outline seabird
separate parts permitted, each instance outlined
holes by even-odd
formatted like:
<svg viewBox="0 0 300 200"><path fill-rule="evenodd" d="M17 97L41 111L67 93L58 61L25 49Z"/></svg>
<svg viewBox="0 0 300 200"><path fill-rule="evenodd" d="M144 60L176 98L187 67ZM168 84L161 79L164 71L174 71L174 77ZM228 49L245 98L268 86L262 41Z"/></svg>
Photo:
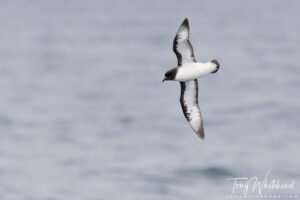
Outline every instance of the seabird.
<svg viewBox="0 0 300 200"><path fill-rule="evenodd" d="M180 81L181 90L180 101L183 112L185 117L189 123L193 130L200 138L204 139L204 128L202 116L198 103L198 83L197 79L207 74L212 73L216 73L219 69L220 65L216 59L206 63L202 63L196 62L194 55L193 48L189 39L189 23L187 18L185 18L178 30L174 39L173 44L173 50L176 55L178 62L178 66L166 72L163 81L168 80Z"/></svg>

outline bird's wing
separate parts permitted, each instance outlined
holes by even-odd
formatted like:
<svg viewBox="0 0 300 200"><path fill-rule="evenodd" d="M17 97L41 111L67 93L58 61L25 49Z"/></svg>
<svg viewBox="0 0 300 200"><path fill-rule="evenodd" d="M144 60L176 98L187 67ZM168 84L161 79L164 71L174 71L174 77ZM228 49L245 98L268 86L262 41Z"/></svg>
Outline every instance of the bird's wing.
<svg viewBox="0 0 300 200"><path fill-rule="evenodd" d="M182 64L187 63L196 62L194 55L193 48L189 40L189 23L187 18L185 18L185 19L182 23L177 32L173 42L173 50L176 55L178 62L178 66L182 66Z"/></svg>
<svg viewBox="0 0 300 200"><path fill-rule="evenodd" d="M202 117L200 109L198 103L198 83L197 78L193 80L184 82L180 82L181 88L181 92L180 101L184 115L187 120L194 131L200 138L204 139L204 129Z"/></svg>

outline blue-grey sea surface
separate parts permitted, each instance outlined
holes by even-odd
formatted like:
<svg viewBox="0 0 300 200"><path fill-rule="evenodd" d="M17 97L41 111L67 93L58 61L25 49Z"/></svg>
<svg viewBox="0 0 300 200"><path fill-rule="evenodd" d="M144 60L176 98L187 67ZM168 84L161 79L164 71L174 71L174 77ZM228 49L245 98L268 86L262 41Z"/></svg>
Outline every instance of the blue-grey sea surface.
<svg viewBox="0 0 300 200"><path fill-rule="evenodd" d="M136 1L68 1L64 0L44 1L0 1L0 200L161 200L211 200L230 199L234 182L226 179L236 177L257 177L263 179L269 170L268 180L275 179L287 184L294 180L293 188L269 191L270 194L282 195L279 199L285 199L288 194L294 195L294 199L300 199L300 87L300 1L231 1ZM193 45L197 61L206 62L216 58L222 66L218 72L199 79L199 103L204 119L206 137L203 141L191 130L182 113L179 101L180 87L177 82L161 82L165 72L178 64L172 49L172 42L178 27L185 17L189 18L191 30L190 39Z"/></svg>

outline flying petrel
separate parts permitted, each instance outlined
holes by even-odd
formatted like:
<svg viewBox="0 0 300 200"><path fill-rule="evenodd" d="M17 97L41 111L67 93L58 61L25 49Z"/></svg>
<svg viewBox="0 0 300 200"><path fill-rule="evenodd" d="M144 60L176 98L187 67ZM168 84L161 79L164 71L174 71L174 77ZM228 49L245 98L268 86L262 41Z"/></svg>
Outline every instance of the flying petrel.
<svg viewBox="0 0 300 200"><path fill-rule="evenodd" d="M176 55L178 62L178 66L166 72L163 81L168 80L172 80L179 81L181 86L181 90L180 101L183 112L185 117L194 131L200 138L204 139L204 130L203 121L200 109L198 103L198 83L197 78L205 75L211 73L216 73L219 69L220 66L217 60L213 60L209 62L205 63L200 63L195 61L194 55L193 48L189 40L189 23L187 18L185 18L178 30L174 39L173 44L173 50Z"/></svg>

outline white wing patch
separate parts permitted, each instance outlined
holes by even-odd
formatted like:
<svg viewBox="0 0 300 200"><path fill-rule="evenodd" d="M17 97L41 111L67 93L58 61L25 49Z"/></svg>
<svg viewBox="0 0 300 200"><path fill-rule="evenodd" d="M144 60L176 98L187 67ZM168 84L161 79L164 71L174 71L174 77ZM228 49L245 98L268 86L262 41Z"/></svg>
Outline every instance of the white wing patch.
<svg viewBox="0 0 300 200"><path fill-rule="evenodd" d="M193 48L189 40L189 23L187 17L182 23L177 32L173 42L173 50L177 57L178 62L178 66L182 66L183 63L189 63L196 62L194 56Z"/></svg>
<svg viewBox="0 0 300 200"><path fill-rule="evenodd" d="M181 92L180 101L184 115L188 121L190 125L194 131L200 138L204 139L204 130L202 117L200 109L198 103L198 84L197 79L193 80L184 82L180 82L181 86Z"/></svg>

